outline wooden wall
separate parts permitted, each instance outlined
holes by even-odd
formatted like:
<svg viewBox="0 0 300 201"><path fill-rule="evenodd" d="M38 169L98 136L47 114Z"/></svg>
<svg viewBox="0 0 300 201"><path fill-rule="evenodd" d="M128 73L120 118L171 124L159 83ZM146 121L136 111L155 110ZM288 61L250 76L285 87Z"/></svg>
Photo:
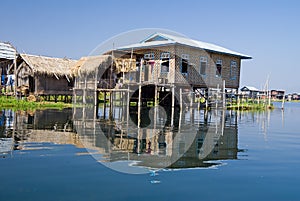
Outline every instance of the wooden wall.
<svg viewBox="0 0 300 201"><path fill-rule="evenodd" d="M38 74L34 76L35 80L35 92L33 92L37 95L71 95L73 94L72 90L73 86L73 83L68 82L68 80L64 77L59 77L59 79L58 79L54 76L42 74Z"/></svg>
<svg viewBox="0 0 300 201"><path fill-rule="evenodd" d="M154 57L155 62L152 74L153 80L151 81L157 81L158 78L164 78L168 79L168 83L174 83L180 85L191 85L194 87L204 88L208 87L213 88L217 87L218 83L221 88L221 86L224 78L225 79L227 88L239 88L241 59L239 57L235 56L218 53L209 52L196 48L180 45L172 45L168 46L156 47L149 49L136 50L134 53L141 54L154 53ZM160 57L162 52L170 52L170 62L169 73L161 73ZM187 74L181 74L181 58L183 54L189 55L189 65ZM208 61L206 69L206 75L200 75L200 58L202 56L207 58ZM216 77L216 63L218 59L222 59L222 66L221 77ZM231 68L231 61L235 61L237 64L236 72L237 77L233 80L230 74Z"/></svg>

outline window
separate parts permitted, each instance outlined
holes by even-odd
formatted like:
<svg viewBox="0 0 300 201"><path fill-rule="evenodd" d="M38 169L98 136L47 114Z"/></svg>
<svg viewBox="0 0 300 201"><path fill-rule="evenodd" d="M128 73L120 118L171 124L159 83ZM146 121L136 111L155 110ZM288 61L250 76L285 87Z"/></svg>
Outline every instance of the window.
<svg viewBox="0 0 300 201"><path fill-rule="evenodd" d="M149 60L154 59L154 53L146 53L148 54L144 54L144 58L145 60Z"/></svg>
<svg viewBox="0 0 300 201"><path fill-rule="evenodd" d="M200 57L200 74L202 75L206 75L207 61L207 57Z"/></svg>
<svg viewBox="0 0 300 201"><path fill-rule="evenodd" d="M181 73L183 74L187 74L188 72L189 59L189 55L183 54L181 58Z"/></svg>
<svg viewBox="0 0 300 201"><path fill-rule="evenodd" d="M161 54L161 72L163 73L167 73L169 72L169 68L170 60L169 62L170 58L170 53L166 52L162 53Z"/></svg>
<svg viewBox="0 0 300 201"><path fill-rule="evenodd" d="M237 62L235 61L231 61L230 70L230 78L234 80L237 78L237 72L238 74L237 70L238 72L237 66Z"/></svg>
<svg viewBox="0 0 300 201"><path fill-rule="evenodd" d="M221 77L222 73L222 60L220 59L218 59L216 63L216 77Z"/></svg>

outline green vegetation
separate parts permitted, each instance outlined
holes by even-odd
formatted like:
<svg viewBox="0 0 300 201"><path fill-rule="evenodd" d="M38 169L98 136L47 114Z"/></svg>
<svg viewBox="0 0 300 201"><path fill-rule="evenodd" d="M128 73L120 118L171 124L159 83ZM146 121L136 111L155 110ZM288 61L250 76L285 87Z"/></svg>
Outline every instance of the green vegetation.
<svg viewBox="0 0 300 201"><path fill-rule="evenodd" d="M0 108L10 108L16 110L25 110L44 109L61 109L65 108L72 107L72 104L69 104L61 102L49 102L45 101L37 102L32 102L28 101L25 99L16 99L15 97L7 96L0 96Z"/></svg>
<svg viewBox="0 0 300 201"><path fill-rule="evenodd" d="M242 103L238 104L234 103L235 104L229 104L227 105L227 109L232 110L248 110L259 111L269 109L274 109L273 103L269 106L265 104L261 103L255 103L249 102L247 103Z"/></svg>

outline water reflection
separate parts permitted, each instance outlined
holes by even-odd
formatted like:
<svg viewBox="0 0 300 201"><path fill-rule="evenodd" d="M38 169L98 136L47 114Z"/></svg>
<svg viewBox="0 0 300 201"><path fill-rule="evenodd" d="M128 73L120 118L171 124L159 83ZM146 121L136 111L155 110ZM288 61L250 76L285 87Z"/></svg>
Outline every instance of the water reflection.
<svg viewBox="0 0 300 201"><path fill-rule="evenodd" d="M164 168L173 169L203 167L209 167L220 164L220 160L237 159L238 147L238 137L237 116L236 112L223 110L207 112L200 110L175 111L174 127L170 126L169 114L162 108L145 108L142 112L143 119L141 128L136 127L136 113L122 108L115 108L114 117L113 121L101 118L104 110L100 109L96 112L94 107L88 108L65 109L61 111L55 110L47 110L31 112L14 112L10 110L5 110L1 111L1 122L0 126L1 150L2 154L14 149L28 149L27 142L36 142L40 143L48 142L58 144L73 144L79 147L84 147L99 161L105 165L118 171L139 173L146 171ZM4 145L5 140L11 142ZM96 115L100 118L94 118ZM135 167L139 167L138 171Z"/></svg>
<svg viewBox="0 0 300 201"><path fill-rule="evenodd" d="M60 144L76 144L76 141L75 141L77 134L73 133L72 114L72 109L65 109L61 111L55 110L39 110L34 112L26 111L17 111L17 112L8 109L8 110L1 110L0 139L0 153L5 154L13 150L25 149L22 143L27 142L46 142ZM8 141L12 142L10 144L6 143L5 149L2 145Z"/></svg>
<svg viewBox="0 0 300 201"><path fill-rule="evenodd" d="M207 167L220 164L220 160L232 159L236 159L238 151L237 124L237 115L234 111L217 110L209 112L200 110L175 111L174 126L170 126L170 114L163 107L143 108L141 127L137 127L137 113L133 110L128 114L128 110L120 108L114 113L114 120L100 119L93 118L92 114L99 117L103 116L104 111L100 109L96 115L94 108L77 108L74 112L74 126L84 146L93 150L97 149L98 153L92 155L103 164L119 171L132 173L129 167L146 167L152 169L169 168L167 169ZM127 120L123 117L131 117ZM134 168L132 171L138 171Z"/></svg>

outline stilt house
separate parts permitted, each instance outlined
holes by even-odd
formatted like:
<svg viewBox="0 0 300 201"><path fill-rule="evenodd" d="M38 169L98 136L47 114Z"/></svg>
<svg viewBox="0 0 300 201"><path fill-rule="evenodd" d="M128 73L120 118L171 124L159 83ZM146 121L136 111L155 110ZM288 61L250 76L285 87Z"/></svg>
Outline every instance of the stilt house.
<svg viewBox="0 0 300 201"><path fill-rule="evenodd" d="M18 92L24 95L32 94L41 96L54 95L72 95L72 92L74 76L72 73L71 68L75 65L76 61L70 59L62 58L53 58L49 57L32 55L24 54L20 54L18 58L18 66L16 72L16 81Z"/></svg>
<svg viewBox="0 0 300 201"><path fill-rule="evenodd" d="M155 33L139 43L118 48L118 50L132 52L133 54L142 55L137 61L143 61L142 75L141 78L143 82L161 84L171 84L184 87L201 88L215 88L225 80L226 84L226 88L239 89L241 61L245 59L251 59L250 56L237 52L212 44L190 39L185 37L171 35L160 33Z"/></svg>

